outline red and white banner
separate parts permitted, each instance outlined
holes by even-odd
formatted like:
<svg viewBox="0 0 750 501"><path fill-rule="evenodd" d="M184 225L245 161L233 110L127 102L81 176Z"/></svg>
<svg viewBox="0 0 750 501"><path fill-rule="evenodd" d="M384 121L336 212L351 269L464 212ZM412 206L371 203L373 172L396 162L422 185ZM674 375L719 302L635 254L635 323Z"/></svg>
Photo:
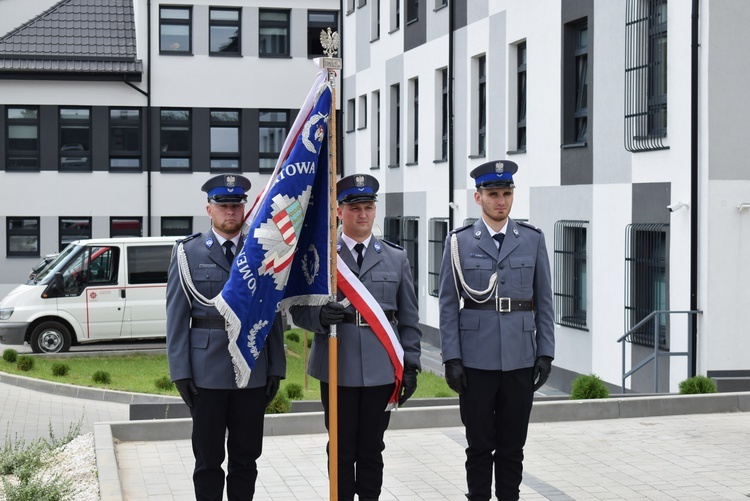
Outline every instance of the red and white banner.
<svg viewBox="0 0 750 501"><path fill-rule="evenodd" d="M360 314L367 322L385 348L394 367L396 386L386 411L397 408L403 376L404 360L404 352L399 340L395 333L391 324L380 305L352 271L348 267L341 259L337 259L337 286Z"/></svg>

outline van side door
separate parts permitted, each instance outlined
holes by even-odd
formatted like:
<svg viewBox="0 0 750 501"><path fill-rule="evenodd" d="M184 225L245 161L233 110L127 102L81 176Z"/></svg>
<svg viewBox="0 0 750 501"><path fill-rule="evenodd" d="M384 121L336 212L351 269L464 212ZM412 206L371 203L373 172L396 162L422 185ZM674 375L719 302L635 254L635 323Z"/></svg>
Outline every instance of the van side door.
<svg viewBox="0 0 750 501"><path fill-rule="evenodd" d="M126 297L126 310L123 329L131 338L157 338L166 336L166 289L167 275L173 247L171 244L152 245L145 245L133 243L126 245L126 274L127 278Z"/></svg>

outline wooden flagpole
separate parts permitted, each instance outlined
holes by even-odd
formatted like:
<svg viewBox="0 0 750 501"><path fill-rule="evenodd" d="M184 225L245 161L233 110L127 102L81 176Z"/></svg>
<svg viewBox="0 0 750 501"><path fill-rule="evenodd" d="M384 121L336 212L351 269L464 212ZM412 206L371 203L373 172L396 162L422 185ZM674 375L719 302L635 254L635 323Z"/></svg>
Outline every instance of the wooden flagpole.
<svg viewBox="0 0 750 501"><path fill-rule="evenodd" d="M331 104L328 125L328 158L329 180L329 263L331 300L337 301L337 216L336 212L337 200L336 186L337 176L337 145L335 72L342 68L342 62L340 58L333 57L339 50L339 35L328 27L327 31L323 31L320 38L326 57L319 59L319 65L328 71L327 79L331 87ZM338 501L338 374L338 352L337 325L330 325L329 344L329 448L328 452L329 460L329 489L331 501Z"/></svg>

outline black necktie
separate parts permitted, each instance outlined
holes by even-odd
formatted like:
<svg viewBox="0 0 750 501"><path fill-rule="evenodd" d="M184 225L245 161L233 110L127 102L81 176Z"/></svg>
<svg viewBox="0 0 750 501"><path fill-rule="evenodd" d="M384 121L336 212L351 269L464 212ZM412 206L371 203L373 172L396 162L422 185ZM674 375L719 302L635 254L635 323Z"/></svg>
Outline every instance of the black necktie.
<svg viewBox="0 0 750 501"><path fill-rule="evenodd" d="M492 236L493 240L494 238L498 243L498 249L499 251L502 246L502 244L505 236L504 233L498 233Z"/></svg>
<svg viewBox="0 0 750 501"><path fill-rule="evenodd" d="M359 242L361 243L357 243L354 247L357 253L357 263L358 267L362 267L363 257L363 251L365 247L363 243Z"/></svg>
<svg viewBox="0 0 750 501"><path fill-rule="evenodd" d="M230 265L233 263L234 255L232 251L233 242L230 240L226 240L223 245L225 248L225 253L227 260Z"/></svg>

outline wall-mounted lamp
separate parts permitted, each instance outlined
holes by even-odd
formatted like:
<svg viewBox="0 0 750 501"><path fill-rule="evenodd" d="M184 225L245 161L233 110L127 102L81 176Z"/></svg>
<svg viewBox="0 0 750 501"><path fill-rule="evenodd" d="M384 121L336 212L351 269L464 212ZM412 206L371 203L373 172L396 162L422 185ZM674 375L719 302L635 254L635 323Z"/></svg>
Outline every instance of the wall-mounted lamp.
<svg viewBox="0 0 750 501"><path fill-rule="evenodd" d="M670 212L674 212L684 208L689 210L689 205L683 202L676 202L678 203L671 204L667 206L667 208Z"/></svg>
<svg viewBox="0 0 750 501"><path fill-rule="evenodd" d="M746 202L742 202L737 205L737 208L738 212L742 213L744 211L750 210L750 203Z"/></svg>

